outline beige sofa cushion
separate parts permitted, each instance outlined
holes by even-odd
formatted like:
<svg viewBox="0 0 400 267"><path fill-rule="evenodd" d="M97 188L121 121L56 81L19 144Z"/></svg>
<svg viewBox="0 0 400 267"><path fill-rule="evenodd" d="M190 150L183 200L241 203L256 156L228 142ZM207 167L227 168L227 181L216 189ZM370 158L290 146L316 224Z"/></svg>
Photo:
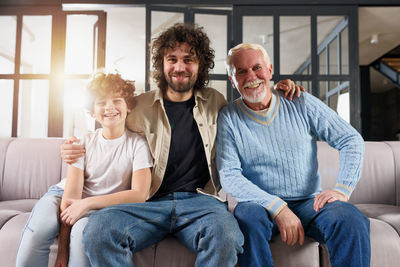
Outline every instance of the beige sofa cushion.
<svg viewBox="0 0 400 267"><path fill-rule="evenodd" d="M8 146L5 160L3 181L0 190L1 200L34 199L38 199L47 192L48 188L59 181L62 173L60 151L60 146L64 140L55 138L41 139L34 139L16 138Z"/></svg>
<svg viewBox="0 0 400 267"><path fill-rule="evenodd" d="M356 204L356 207L367 216L371 218L382 220L392 226L397 232L400 236L400 207L398 206L379 204Z"/></svg>
<svg viewBox="0 0 400 267"><path fill-rule="evenodd" d="M360 180L352 194L350 200L351 203L370 203L396 205L396 180L393 153L391 147L384 142L366 142L364 161ZM323 189L330 189L334 187L338 175L339 157L339 152L332 148L326 142L318 142L318 154L319 170L322 179L321 183Z"/></svg>

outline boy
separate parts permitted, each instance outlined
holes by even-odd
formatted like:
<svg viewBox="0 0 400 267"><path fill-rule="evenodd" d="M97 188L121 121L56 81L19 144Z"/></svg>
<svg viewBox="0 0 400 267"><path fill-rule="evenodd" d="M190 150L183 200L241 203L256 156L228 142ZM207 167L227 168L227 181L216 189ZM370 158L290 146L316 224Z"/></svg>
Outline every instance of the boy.
<svg viewBox="0 0 400 267"><path fill-rule="evenodd" d="M69 166L66 178L56 185L51 187L35 206L23 232L15 266L48 266L48 260L49 248L59 232L59 243L57 259L55 266L91 266L84 252L82 242L82 232L90 216L95 210L118 204L127 203L144 202L148 198L151 181L152 158L147 144L144 138L125 129L125 122L127 115L133 107L134 85L122 79L119 74L111 74L97 73L89 84L87 90L90 101L89 106L92 115L103 127L84 137L82 143L86 148L86 155L76 163Z"/></svg>

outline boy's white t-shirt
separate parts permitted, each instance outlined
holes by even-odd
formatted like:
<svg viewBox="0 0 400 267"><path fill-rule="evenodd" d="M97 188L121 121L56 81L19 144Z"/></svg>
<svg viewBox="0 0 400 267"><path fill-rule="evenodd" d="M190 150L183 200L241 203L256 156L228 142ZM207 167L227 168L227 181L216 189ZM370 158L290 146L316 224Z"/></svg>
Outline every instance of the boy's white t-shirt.
<svg viewBox="0 0 400 267"><path fill-rule="evenodd" d="M88 134L80 140L80 144L84 145L86 149L85 155L72 165L84 171L84 182L82 198L91 196L108 194L125 190L131 189L131 183L132 173L137 170L153 166L153 161L146 139L140 135L126 130L122 136L116 139L111 140L107 140L103 137L101 128L93 132ZM56 185L64 190L65 187L66 177Z"/></svg>

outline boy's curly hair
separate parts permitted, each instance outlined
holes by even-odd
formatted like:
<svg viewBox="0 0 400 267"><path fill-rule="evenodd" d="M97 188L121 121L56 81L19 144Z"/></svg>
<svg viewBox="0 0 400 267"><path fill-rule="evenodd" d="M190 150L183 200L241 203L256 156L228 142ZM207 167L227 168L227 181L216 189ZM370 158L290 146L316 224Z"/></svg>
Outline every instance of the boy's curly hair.
<svg viewBox="0 0 400 267"><path fill-rule="evenodd" d="M214 62L215 52L210 46L210 41L202 27L192 24L177 23L166 30L153 40L152 51L153 56L152 61L154 69L153 77L158 86L162 90L166 90L168 85L163 70L163 60L165 49L173 49L180 43L186 43L194 50L199 62L198 78L194 86L195 89L202 89L209 83L209 70L214 67Z"/></svg>
<svg viewBox="0 0 400 267"><path fill-rule="evenodd" d="M97 72L92 78L86 88L86 93L87 99L85 107L90 111L93 112L94 108L94 102L95 98L100 97L105 97L110 94L124 98L127 105L128 109L132 109L134 106L134 95L135 90L134 81L124 80L119 73L113 74L111 73L107 74L103 72Z"/></svg>

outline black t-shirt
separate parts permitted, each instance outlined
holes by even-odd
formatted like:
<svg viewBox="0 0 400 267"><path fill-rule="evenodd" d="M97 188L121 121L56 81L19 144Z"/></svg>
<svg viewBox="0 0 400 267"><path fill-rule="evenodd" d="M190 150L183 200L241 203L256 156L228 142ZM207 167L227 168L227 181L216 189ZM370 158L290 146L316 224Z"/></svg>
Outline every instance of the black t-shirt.
<svg viewBox="0 0 400 267"><path fill-rule="evenodd" d="M166 171L161 186L152 199L160 197L173 192L196 192L196 188L200 187L203 188L210 178L207 161L200 133L196 122L193 116L193 108L195 104L194 96L187 101L181 102L172 102L164 99L164 105L171 128L171 141Z"/></svg>

